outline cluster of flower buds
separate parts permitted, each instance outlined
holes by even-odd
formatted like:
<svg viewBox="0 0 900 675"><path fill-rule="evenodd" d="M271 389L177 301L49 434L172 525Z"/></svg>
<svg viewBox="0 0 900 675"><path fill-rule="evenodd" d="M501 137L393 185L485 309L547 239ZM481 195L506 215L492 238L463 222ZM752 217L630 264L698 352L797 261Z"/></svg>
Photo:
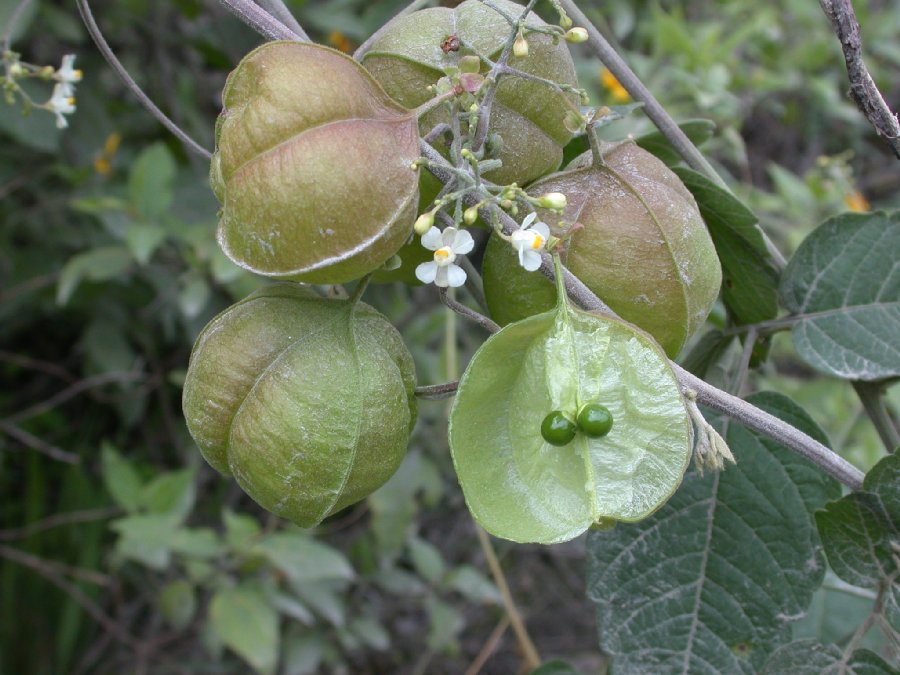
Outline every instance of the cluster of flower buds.
<svg viewBox="0 0 900 675"><path fill-rule="evenodd" d="M74 68L75 54L64 55L59 69L49 66L37 66L19 61L19 55L13 52L5 52L2 57L5 67L6 75L3 83L6 94L7 103L14 104L17 95L21 96L27 109L33 107L46 110L56 115L56 126L63 129L69 125L66 116L75 112L75 84L81 81L83 76L82 71ZM55 83L51 96L44 104L35 103L16 81L27 78L36 78Z"/></svg>

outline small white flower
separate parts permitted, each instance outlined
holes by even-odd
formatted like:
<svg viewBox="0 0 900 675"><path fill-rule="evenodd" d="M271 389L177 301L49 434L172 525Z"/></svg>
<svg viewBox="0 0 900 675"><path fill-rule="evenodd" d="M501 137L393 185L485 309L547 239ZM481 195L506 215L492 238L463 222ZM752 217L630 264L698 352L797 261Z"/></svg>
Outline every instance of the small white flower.
<svg viewBox="0 0 900 675"><path fill-rule="evenodd" d="M424 283L434 283L439 287L456 287L461 286L465 283L467 276L465 271L454 263L458 255L463 255L471 252L474 247L474 240L468 231L449 227L442 232L437 227L433 227L422 237L421 242L424 247L434 252L433 261L422 263L416 269L416 277Z"/></svg>
<svg viewBox="0 0 900 675"><path fill-rule="evenodd" d="M83 75L81 70L72 68L76 57L74 54L64 55L60 68L55 73L56 79L63 83L72 84L81 81Z"/></svg>
<svg viewBox="0 0 900 675"><path fill-rule="evenodd" d="M511 245L518 251L520 265L527 271L536 271L541 265L541 253L545 248L550 236L549 227L543 222L534 222L537 217L537 213L530 213L522 222L520 228L511 234Z"/></svg>
<svg viewBox="0 0 900 675"><path fill-rule="evenodd" d="M67 127L68 123L64 116L75 112L75 100L72 94L72 88L70 84L65 82L56 84L51 97L45 107L56 115L56 126L61 129Z"/></svg>

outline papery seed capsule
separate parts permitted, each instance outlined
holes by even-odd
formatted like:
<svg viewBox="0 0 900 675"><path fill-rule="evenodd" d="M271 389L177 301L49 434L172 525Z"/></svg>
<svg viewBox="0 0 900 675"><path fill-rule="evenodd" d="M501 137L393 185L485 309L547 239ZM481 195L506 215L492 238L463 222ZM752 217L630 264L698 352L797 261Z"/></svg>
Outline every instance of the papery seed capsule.
<svg viewBox="0 0 900 675"><path fill-rule="evenodd" d="M200 334L193 350L183 390L183 408L187 426L205 459L220 472L233 475L242 489L263 507L302 526L311 527L329 515L360 500L382 485L396 470L405 455L409 434L416 415L414 363L400 336L382 315L363 303L324 298L297 284L283 283L264 288L216 316Z"/></svg>
<svg viewBox="0 0 900 675"><path fill-rule="evenodd" d="M392 101L363 67L339 51L308 43L270 42L249 53L229 76L223 94L224 108L216 124L216 149L210 169L212 187L222 206L217 240L225 254L240 267L268 276L331 284L353 280L378 268L404 244L411 231L417 207L419 176L409 165L420 156L416 115Z"/></svg>

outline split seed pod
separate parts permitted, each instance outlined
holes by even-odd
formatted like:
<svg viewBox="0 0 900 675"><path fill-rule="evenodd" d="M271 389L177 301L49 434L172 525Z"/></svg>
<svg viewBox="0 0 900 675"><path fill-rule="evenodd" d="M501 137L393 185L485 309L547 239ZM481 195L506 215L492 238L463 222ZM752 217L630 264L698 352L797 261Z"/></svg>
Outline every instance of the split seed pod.
<svg viewBox="0 0 900 675"><path fill-rule="evenodd" d="M412 231L418 199L418 173L409 166L419 155L417 123L414 113L394 103L362 66L340 52L317 45L289 42L270 42L249 53L229 76L223 94L224 107L216 126L216 148L211 167L211 184L222 206L218 234L219 244L228 257L239 266L259 274L318 283L339 283L356 279L378 268L398 250Z"/></svg>
<svg viewBox="0 0 900 675"><path fill-rule="evenodd" d="M476 0L467 0L454 9L443 7L423 9L395 19L371 46L361 61L393 98L406 107L417 107L434 96L426 88L442 78L447 67L458 67L460 60L473 54L496 61L507 41L511 28L506 19L494 9ZM565 126L566 113L579 103L575 94L563 94L542 83L513 76L505 76L500 80L492 110L490 131L503 137L503 146L499 156L503 163L501 168L487 173L486 177L499 184L526 183L557 169L562 161L562 149L573 135ZM531 32L528 36L529 54L524 57L511 56L509 66L561 84L577 85L575 69L565 41L554 42L550 35ZM439 123L448 121L444 109L436 109L420 119L420 130L426 134ZM525 7L507 0L495 0L494 4L510 16L519 17ZM445 51L442 47L448 36L456 36L461 46L458 51ZM532 12L526 21L528 26L547 26ZM482 75L487 73L487 64L482 60Z"/></svg>
<svg viewBox="0 0 900 675"><path fill-rule="evenodd" d="M184 388L183 407L188 428L206 460L220 472L233 475L243 489L261 506L304 527L314 526L327 516L369 495L394 473L405 455L409 434L416 416L414 363L399 334L383 316L365 304L322 298L295 284L279 284L259 291L221 313L208 324L195 343Z"/></svg>
<svg viewBox="0 0 900 675"><path fill-rule="evenodd" d="M645 333L624 322L582 312L562 303L554 310L511 324L492 336L477 350L462 376L449 418L449 443L455 467L469 510L482 527L496 536L524 543L556 543L574 538L597 522L642 520L661 507L681 483L692 452L692 428L677 379L660 347ZM584 403L602 400L615 421L607 434L597 438L571 428L571 437L545 436L541 422L549 411L577 411Z"/></svg>
<svg viewBox="0 0 900 675"><path fill-rule="evenodd" d="M694 331L702 325L718 295L721 282L721 268L715 248L692 195L679 180L660 160L631 142L606 146L603 152L604 167L593 167L590 152L573 160L566 170L537 181L528 189L532 195L561 191L569 202L562 217L541 209L538 216L552 227L561 220L584 226L573 234L562 258L567 267L622 318L651 333L670 357L674 357ZM541 275L523 271L513 250L504 242L493 236L486 249L483 269L485 292L492 317L503 325L554 307L556 296L551 282Z"/></svg>

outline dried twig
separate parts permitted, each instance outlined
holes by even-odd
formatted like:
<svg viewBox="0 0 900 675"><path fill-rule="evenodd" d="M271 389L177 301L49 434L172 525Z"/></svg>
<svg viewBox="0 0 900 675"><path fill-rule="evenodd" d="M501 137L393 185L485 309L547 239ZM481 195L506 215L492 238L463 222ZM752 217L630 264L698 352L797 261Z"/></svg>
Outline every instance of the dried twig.
<svg viewBox="0 0 900 675"><path fill-rule="evenodd" d="M841 44L847 68L850 84L850 96L875 129L878 135L884 137L898 159L900 159L900 125L897 114L891 111L874 82L862 58L862 43L859 25L850 0L820 0L820 4Z"/></svg>
<svg viewBox="0 0 900 675"><path fill-rule="evenodd" d="M0 431L13 438L22 444L55 460L70 464L78 464L82 461L78 455L64 450L41 439L28 432L11 422L0 420Z"/></svg>
<svg viewBox="0 0 900 675"><path fill-rule="evenodd" d="M109 518L121 514L122 510L117 507L102 508L60 513L15 529L0 530L0 541L13 541L27 538L39 533L59 526L79 523L92 522Z"/></svg>

